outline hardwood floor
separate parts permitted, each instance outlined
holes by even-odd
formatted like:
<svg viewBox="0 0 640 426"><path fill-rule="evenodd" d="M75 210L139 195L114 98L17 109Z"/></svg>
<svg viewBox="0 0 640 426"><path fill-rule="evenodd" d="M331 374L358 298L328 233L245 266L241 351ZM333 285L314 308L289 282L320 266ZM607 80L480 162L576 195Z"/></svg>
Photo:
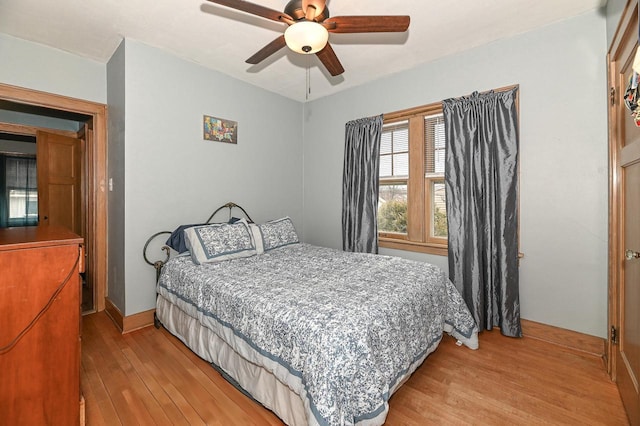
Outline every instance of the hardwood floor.
<svg viewBox="0 0 640 426"><path fill-rule="evenodd" d="M592 425L624 425L628 424L616 386L608 379L601 359L530 338L514 339L503 337L497 332L482 332L478 352L456 346L452 338L445 336L440 346L390 400L390 410L387 425L524 425L547 424ZM150 327L122 336L106 315L102 312L83 317L81 385L86 402L86 422L88 426L101 425L282 425L274 414L253 402L228 383L207 363L196 356L166 330Z"/></svg>

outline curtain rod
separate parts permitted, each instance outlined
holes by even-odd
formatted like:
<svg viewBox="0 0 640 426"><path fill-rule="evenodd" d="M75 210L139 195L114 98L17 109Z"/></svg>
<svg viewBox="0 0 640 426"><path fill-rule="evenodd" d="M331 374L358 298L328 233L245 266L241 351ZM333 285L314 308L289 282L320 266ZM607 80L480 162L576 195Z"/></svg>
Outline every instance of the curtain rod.
<svg viewBox="0 0 640 426"><path fill-rule="evenodd" d="M487 94L491 92L497 93L510 91L511 90L515 88L519 88L519 84L512 84L514 85L504 86L499 88L486 90L478 93L482 95ZM468 95L463 95L463 97L467 97L471 95L470 94Z"/></svg>
<svg viewBox="0 0 640 426"><path fill-rule="evenodd" d="M400 118L404 118L417 115L425 115L439 113L441 110L441 101L425 105L406 109L383 114L383 119L386 121L393 121ZM495 89L486 90L478 93L485 94L491 92L505 92L515 88L519 88L519 84L515 84L513 85L505 86ZM518 102L519 94L515 101Z"/></svg>

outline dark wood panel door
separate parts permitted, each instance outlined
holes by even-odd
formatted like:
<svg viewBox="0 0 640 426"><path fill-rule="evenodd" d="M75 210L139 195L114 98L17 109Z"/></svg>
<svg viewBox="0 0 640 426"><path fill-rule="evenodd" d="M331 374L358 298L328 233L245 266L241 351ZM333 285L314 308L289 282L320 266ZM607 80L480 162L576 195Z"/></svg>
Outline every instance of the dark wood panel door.
<svg viewBox="0 0 640 426"><path fill-rule="evenodd" d="M44 225L51 225L62 226L82 236L84 232L82 221L82 140L62 135L43 132L37 132L38 201L39 224Z"/></svg>

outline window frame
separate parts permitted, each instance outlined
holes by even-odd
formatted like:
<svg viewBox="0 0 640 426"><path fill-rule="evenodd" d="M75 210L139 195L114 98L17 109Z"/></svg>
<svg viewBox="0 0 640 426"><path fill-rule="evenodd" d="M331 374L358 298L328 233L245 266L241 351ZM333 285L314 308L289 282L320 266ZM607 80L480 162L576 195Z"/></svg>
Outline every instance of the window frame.
<svg viewBox="0 0 640 426"><path fill-rule="evenodd" d="M444 240L444 245L437 241L431 242L412 241L410 238L404 241L399 239L386 237L378 233L379 243L379 247L386 248L419 252L438 255L448 256L448 245L446 237L439 240ZM441 100L440 102L384 114L384 124L391 123L397 121L406 120L416 116L423 118L429 115L441 114L443 109ZM518 249L520 245L520 157L519 154L517 164L518 186L517 196L518 212ZM425 180L430 178L426 177L422 180L422 198L421 207L425 210L422 217L424 218L423 224L428 223L429 218L427 209L424 202L426 189ZM517 121L518 131L520 131L520 124L519 91L517 91L515 99L515 106L517 113ZM511 90L520 86L516 84L493 89L491 90L496 93ZM412 206L410 194L411 190L408 189L408 211L416 210L420 211L420 206ZM420 162L424 157L424 136L422 133L421 137L422 155ZM410 153L410 163L409 168L411 177L413 160ZM525 255L519 251L517 256L522 259ZM408 219L408 228L411 228L411 215ZM422 166L422 174L419 176L426 176L424 172L424 166ZM420 131L424 134L424 123ZM412 146L410 133L410 152ZM419 188L421 185L414 185Z"/></svg>
<svg viewBox="0 0 640 426"><path fill-rule="evenodd" d="M383 232L378 232L379 247L386 248L411 251L440 255L447 255L448 246L447 238L435 237L430 236L432 204L431 188L434 181L444 182L444 176L426 176L425 163L425 117L433 115L442 114L443 110L441 101L415 108L384 114L384 124L387 125L403 121L408 121L409 133L409 176L406 180L407 186L407 234ZM392 178L379 178L380 185L386 184L399 183L398 177Z"/></svg>

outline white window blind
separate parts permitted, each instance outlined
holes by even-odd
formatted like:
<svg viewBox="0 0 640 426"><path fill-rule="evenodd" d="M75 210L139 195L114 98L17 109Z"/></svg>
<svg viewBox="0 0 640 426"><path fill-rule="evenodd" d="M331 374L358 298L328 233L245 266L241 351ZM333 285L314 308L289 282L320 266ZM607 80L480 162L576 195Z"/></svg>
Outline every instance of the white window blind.
<svg viewBox="0 0 640 426"><path fill-rule="evenodd" d="M439 114L424 117L425 129L425 176L443 176L445 169L445 132L443 114Z"/></svg>
<svg viewBox="0 0 640 426"><path fill-rule="evenodd" d="M380 151L380 169L379 176L382 178L407 178L409 173L409 130L408 121L402 121L402 122L385 125L382 132Z"/></svg>

